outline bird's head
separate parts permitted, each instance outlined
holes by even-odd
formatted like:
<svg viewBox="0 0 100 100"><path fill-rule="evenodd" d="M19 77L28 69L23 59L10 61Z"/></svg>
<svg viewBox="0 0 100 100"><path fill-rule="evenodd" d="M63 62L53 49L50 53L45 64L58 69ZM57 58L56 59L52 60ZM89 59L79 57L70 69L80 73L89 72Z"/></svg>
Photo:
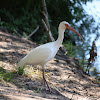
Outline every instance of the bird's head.
<svg viewBox="0 0 100 100"><path fill-rule="evenodd" d="M81 38L84 44L84 39L82 37L76 30L72 28L68 22L64 21L62 21L59 26L60 28L65 30L68 29L74 32L81 37Z"/></svg>

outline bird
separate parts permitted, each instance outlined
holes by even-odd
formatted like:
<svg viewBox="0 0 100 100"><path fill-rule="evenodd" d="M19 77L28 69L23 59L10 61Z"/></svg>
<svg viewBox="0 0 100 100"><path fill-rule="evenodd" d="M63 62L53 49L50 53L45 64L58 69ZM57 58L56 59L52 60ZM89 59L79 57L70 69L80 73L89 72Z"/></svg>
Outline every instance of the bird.
<svg viewBox="0 0 100 100"><path fill-rule="evenodd" d="M28 54L19 61L18 66L18 67L22 67L26 65L40 65L42 68L42 75L45 89L49 91L51 94L52 92L52 91L48 84L48 83L45 77L45 69L47 62L51 60L53 58L54 58L57 53L59 49L61 44L62 44L64 37L64 33L66 29L68 29L74 32L81 37L81 38L84 44L84 39L82 37L76 30L72 28L68 22L64 21L63 21L59 24L58 31L59 34L57 40L52 42L47 43L39 46L33 49L28 53L30 54Z"/></svg>

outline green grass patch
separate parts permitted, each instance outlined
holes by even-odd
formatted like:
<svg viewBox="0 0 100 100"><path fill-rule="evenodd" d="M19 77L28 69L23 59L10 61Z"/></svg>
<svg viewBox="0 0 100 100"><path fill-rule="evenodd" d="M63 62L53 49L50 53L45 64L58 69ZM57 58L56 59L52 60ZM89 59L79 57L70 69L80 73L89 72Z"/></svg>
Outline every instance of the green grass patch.
<svg viewBox="0 0 100 100"><path fill-rule="evenodd" d="M7 72L6 70L1 67L0 68L0 81L4 80L8 82L11 81L12 81L13 75L14 77L14 72Z"/></svg>
<svg viewBox="0 0 100 100"><path fill-rule="evenodd" d="M25 73L24 72L24 68L26 67L18 67L17 69L17 73L20 75L24 75Z"/></svg>

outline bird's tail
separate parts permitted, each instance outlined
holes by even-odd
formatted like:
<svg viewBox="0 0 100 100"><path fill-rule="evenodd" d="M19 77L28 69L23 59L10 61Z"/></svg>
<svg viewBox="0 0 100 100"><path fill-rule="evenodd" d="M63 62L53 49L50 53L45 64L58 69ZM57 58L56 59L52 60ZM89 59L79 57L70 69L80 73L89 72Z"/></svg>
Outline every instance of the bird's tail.
<svg viewBox="0 0 100 100"><path fill-rule="evenodd" d="M24 59L21 59L19 63L18 62L17 67L21 67L25 66L25 63Z"/></svg>

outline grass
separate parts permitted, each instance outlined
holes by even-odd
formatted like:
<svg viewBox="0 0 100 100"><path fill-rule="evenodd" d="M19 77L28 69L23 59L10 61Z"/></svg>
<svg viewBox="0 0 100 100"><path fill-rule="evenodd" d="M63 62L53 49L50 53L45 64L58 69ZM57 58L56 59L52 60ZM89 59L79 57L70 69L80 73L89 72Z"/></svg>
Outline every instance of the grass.
<svg viewBox="0 0 100 100"><path fill-rule="evenodd" d="M14 75L14 72L8 72L4 69L1 67L0 68L0 81L4 80L8 82L11 81Z"/></svg>
<svg viewBox="0 0 100 100"><path fill-rule="evenodd" d="M27 66L23 67L19 67L15 72L15 70L12 72L7 71L7 70L2 67L0 67L0 83L3 84L7 84L5 85L10 86L8 82L13 83L18 86L19 86L24 90L25 88L22 83L21 85L19 82L19 76L20 78L21 74L24 79L26 77L23 77L24 76L28 77L30 79L31 77L31 80L37 80L42 81L43 80L42 75L42 71L41 71L39 66L31 67L33 66ZM38 93L40 93L44 91L44 88L36 88L38 89L34 89L33 92ZM49 79L49 73L45 72L46 78Z"/></svg>
<svg viewBox="0 0 100 100"><path fill-rule="evenodd" d="M35 67L30 66L26 66L24 70L24 75L29 77L33 79L40 80L42 81L42 70L41 72L40 66L33 66ZM45 76L48 78L49 77L49 73L45 72Z"/></svg>
<svg viewBox="0 0 100 100"><path fill-rule="evenodd" d="M17 73L20 75L24 75L24 67L18 67L17 69Z"/></svg>

